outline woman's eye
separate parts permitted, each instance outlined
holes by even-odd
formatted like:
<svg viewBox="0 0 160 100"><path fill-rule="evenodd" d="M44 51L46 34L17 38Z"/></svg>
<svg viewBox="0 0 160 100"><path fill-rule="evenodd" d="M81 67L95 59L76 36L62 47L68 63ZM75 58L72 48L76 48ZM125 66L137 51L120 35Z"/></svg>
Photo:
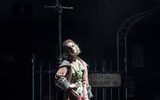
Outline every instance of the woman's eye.
<svg viewBox="0 0 160 100"><path fill-rule="evenodd" d="M74 45L70 46L73 47L74 47Z"/></svg>

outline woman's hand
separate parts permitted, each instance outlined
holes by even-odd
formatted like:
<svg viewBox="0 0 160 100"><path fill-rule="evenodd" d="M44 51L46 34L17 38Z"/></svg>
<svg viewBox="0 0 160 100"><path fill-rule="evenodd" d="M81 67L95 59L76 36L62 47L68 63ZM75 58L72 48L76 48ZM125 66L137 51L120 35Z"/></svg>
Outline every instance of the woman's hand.
<svg viewBox="0 0 160 100"><path fill-rule="evenodd" d="M77 84L70 84L70 89L72 89L77 88Z"/></svg>

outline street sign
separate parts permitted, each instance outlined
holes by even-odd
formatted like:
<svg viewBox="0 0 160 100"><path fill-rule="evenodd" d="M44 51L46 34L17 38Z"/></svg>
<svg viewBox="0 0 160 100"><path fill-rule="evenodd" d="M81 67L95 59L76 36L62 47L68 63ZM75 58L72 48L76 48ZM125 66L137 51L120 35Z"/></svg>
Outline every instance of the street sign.
<svg viewBox="0 0 160 100"><path fill-rule="evenodd" d="M121 75L118 73L111 73L107 74L103 73L90 73L89 76L89 83L90 83L92 87L120 87L121 83Z"/></svg>

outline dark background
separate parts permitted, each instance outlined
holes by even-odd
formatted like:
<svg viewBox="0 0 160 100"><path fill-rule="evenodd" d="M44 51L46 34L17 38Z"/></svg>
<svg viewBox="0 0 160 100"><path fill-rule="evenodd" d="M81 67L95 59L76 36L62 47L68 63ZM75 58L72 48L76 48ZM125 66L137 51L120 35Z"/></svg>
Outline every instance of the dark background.
<svg viewBox="0 0 160 100"><path fill-rule="evenodd" d="M57 62L58 53L58 12L54 9L50 9L44 8L44 5L55 5L55 0L23 0L19 0L15 1L11 0L1 0L0 4L0 62L1 98L4 100L12 99L15 98L15 100L31 100L31 72L32 65L31 61L33 52L35 53L37 58L52 60L53 64ZM159 6L159 1L153 0L124 0L122 1L114 0L62 0L64 6L71 6L75 8L72 10L63 10L62 19L62 40L70 38L76 41L80 46L82 50L81 56L85 59L95 59L100 60L105 59L112 60L113 66L117 66L116 63L117 56L116 51L116 38L118 29L123 21L130 17L134 15L148 10L154 7ZM129 35L130 44L139 43L144 44L144 67L140 68L135 68L130 72L135 76L136 82L136 92L137 100L145 98L146 99L153 100L155 94L160 92L160 88L159 84L160 78L160 63L159 65L160 56L159 49L160 51L159 39L160 17L159 15L160 13L158 9L154 14L150 15L134 26Z"/></svg>

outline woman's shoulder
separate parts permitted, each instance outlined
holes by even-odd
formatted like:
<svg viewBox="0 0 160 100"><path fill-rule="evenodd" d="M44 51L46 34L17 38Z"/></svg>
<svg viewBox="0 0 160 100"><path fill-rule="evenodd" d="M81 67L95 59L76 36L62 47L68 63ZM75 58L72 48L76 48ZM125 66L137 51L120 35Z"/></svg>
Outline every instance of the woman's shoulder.
<svg viewBox="0 0 160 100"><path fill-rule="evenodd" d="M82 64L84 67L88 67L88 65L85 61L80 58L77 59L82 63Z"/></svg>
<svg viewBox="0 0 160 100"><path fill-rule="evenodd" d="M59 67L67 66L71 66L71 64L68 60L64 60L60 63Z"/></svg>

